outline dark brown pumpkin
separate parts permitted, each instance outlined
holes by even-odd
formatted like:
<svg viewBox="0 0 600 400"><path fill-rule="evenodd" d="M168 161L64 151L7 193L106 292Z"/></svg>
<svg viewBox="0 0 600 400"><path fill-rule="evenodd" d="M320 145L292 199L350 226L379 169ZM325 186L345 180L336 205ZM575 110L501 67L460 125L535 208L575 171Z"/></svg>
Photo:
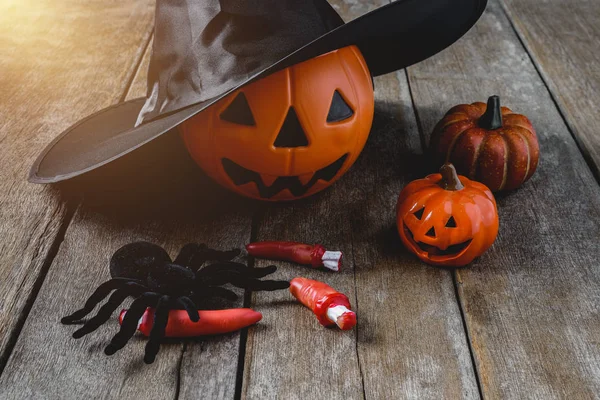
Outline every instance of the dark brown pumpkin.
<svg viewBox="0 0 600 400"><path fill-rule="evenodd" d="M454 165L458 173L485 184L493 191L510 190L517 188L531 177L537 168L539 156L539 146L534 128L526 116L514 113L509 108L500 106L499 96L493 96L488 99L487 105L481 102L459 105L452 108L436 126L431 136L430 151L437 167L450 161Z"/></svg>

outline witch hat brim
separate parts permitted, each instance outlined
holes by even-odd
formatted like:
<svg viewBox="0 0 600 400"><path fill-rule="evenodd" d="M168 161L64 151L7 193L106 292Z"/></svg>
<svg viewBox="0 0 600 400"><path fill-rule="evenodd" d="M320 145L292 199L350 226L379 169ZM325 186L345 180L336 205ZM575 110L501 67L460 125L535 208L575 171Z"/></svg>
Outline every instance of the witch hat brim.
<svg viewBox="0 0 600 400"><path fill-rule="evenodd" d="M65 131L46 147L36 160L30 171L29 181L35 183L54 183L78 176L108 163L140 147L197 114L237 89L272 73L334 50L351 45L359 46L373 76L377 76L410 66L435 54L449 46L465 34L476 22L484 11L488 0L399 0L370 12L350 22L333 29L306 44L225 91L209 99L163 115L137 126L136 121L147 99L141 98L118 104L100 111L80 121Z"/></svg>

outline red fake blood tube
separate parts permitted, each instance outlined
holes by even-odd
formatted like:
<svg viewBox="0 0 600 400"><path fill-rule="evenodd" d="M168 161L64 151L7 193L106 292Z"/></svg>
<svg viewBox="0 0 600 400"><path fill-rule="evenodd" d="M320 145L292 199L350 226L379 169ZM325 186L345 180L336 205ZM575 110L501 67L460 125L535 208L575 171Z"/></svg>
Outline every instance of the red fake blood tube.
<svg viewBox="0 0 600 400"><path fill-rule="evenodd" d="M289 261L304 265L310 265L314 268L324 267L333 271L339 271L341 267L342 252L338 251L327 251L322 245L318 244L312 245L294 242L268 241L249 243L246 247L249 255L260 258Z"/></svg>
<svg viewBox="0 0 600 400"><path fill-rule="evenodd" d="M345 330L351 329L355 326L357 321L355 312L351 311L350 302L346 295L338 292L325 283L314 280L299 277L293 279L290 283L290 291L295 298L299 300L302 304L311 309L318 319L321 324L327 327L337 325L340 329Z"/></svg>
<svg viewBox="0 0 600 400"><path fill-rule="evenodd" d="M239 308L235 309L213 310L198 310L200 318L198 322L192 322L189 317L188 313L184 310L170 310L167 325L165 331L165 337L189 337L227 333L236 331L254 324L260 321L263 318L261 313L248 308ZM154 322L154 308L148 308L140 319L138 326L138 330L146 336L149 336ZM119 317L119 322L121 325L127 310L121 310Z"/></svg>

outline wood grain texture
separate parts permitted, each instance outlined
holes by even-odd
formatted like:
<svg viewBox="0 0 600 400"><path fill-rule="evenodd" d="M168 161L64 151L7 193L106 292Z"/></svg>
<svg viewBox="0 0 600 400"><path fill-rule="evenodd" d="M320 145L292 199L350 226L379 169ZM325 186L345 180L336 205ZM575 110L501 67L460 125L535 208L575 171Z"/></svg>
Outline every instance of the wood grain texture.
<svg viewBox="0 0 600 400"><path fill-rule="evenodd" d="M405 398L420 399L460 398L471 399L479 398L478 388L452 280L452 274L448 271L427 266L405 250L398 237L395 220L397 196L407 183L425 174L419 137L404 71L385 77L389 82L381 82L379 96L395 104L395 113L380 115L385 124L375 121L370 140L370 146L365 151L342 193L349 192L351 187L363 187L362 195L356 194L347 219L351 222L353 259L356 276L357 303L362 323L358 328L358 352L363 372L366 398L385 399Z"/></svg>
<svg viewBox="0 0 600 400"><path fill-rule="evenodd" d="M239 333L219 337L186 341L179 340L165 341L154 364L147 366L142 361L146 340L137 335L122 351L111 357L103 355L103 348L117 331L116 317L93 333L79 340L69 337L76 327L60 325L59 319L82 305L85 298L102 282L109 279L108 259L117 248L132 241L145 240L161 245L174 257L186 242L201 242L218 249L241 248L250 238L252 206L215 185L191 161L177 134L174 130L136 152L99 170L65 184L61 189L69 197L76 195L84 197L67 232L21 334L0 384L7 383L7 398L29 398L39 396L54 398L82 398L91 393L96 397L115 398L143 398L158 399L176 397L227 399L234 397L240 338ZM127 96L132 98L144 96L149 46ZM242 298L229 306L242 306Z"/></svg>
<svg viewBox="0 0 600 400"><path fill-rule="evenodd" d="M505 105L530 117L540 139L541 160L536 174L519 190L497 197L500 219L500 233L494 246L468 269L457 270L456 277L484 397L489 399L554 398L574 399L595 398L600 391L600 267L600 190L541 79L515 34L497 1L492 1L483 17L467 37L438 56L409 68L409 80L423 131L428 135L447 109L456 104L483 101L491 94L499 94Z"/></svg>
<svg viewBox="0 0 600 400"><path fill-rule="evenodd" d="M353 331L344 332L320 326L312 313L296 302L289 293L259 294L253 297L253 306L264 313L264 324L249 331L245 362L242 398L254 399L283 398L297 399L314 398L372 398L381 399L404 398L478 398L477 386L450 272L425 267L403 249L395 230L395 202L403 185L422 174L420 142L404 71L376 78L376 116L367 146L353 168L338 182L324 192L301 202L265 207L264 214L257 222L256 240L291 240L319 243L344 252L344 267L338 274L283 263L277 275L284 279L303 276L324 281L348 295L358 314L358 327ZM385 2L331 2L348 21ZM267 261L256 261L259 266L268 265Z"/></svg>
<svg viewBox="0 0 600 400"><path fill-rule="evenodd" d="M600 179L600 136L597 131L600 124L600 115L598 104L600 97L600 3L596 1L570 1L566 9L564 1L553 0L540 2L535 0L502 0L504 8L551 91L584 153L592 163L597 179Z"/></svg>
<svg viewBox="0 0 600 400"><path fill-rule="evenodd" d="M120 1L53 1L7 0L0 3L0 85L2 92L0 103L0 190L0 291L0 371L4 366L14 339L28 308L28 299L44 269L47 258L51 254L68 211L55 188L26 183L26 178L31 165L38 154L56 135L83 116L117 101L121 97L141 55L140 44L148 37L153 18L153 1L140 0L124 3Z"/></svg>

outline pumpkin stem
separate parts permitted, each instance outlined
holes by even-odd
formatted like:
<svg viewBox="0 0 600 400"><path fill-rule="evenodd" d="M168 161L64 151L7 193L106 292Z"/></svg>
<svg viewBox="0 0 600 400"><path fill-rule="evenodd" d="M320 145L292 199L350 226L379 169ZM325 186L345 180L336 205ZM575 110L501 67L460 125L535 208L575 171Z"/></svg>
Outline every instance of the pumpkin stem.
<svg viewBox="0 0 600 400"><path fill-rule="evenodd" d="M439 184L443 189L451 191L455 191L462 190L464 187L459 179L456 171L454 166L450 163L446 163L440 168L440 172L442 176L442 179Z"/></svg>
<svg viewBox="0 0 600 400"><path fill-rule="evenodd" d="M481 128L488 130L493 130L501 128L503 124L502 119L500 100L499 96L495 95L490 97L487 102L487 107L485 112L480 118L478 124Z"/></svg>

